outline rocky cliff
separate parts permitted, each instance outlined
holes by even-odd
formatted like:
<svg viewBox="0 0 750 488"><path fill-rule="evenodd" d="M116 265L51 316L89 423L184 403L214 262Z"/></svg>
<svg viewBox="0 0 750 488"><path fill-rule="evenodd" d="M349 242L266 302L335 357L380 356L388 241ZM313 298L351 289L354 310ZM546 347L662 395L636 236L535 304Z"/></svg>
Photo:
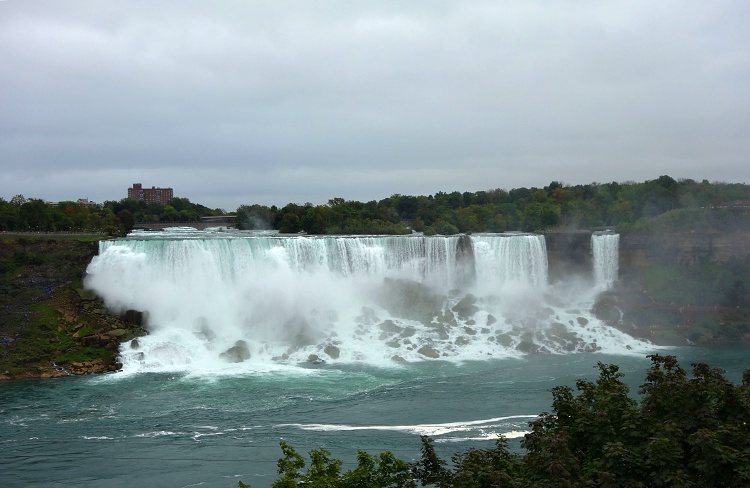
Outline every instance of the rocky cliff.
<svg viewBox="0 0 750 488"><path fill-rule="evenodd" d="M86 267L98 250L98 237L14 235L3 234L0 238L0 369L0 379L39 377L55 377L68 375L114 371L119 368L116 358L120 342L145 333L140 314L131 312L121 316L111 314L96 296L82 289L82 280Z"/></svg>

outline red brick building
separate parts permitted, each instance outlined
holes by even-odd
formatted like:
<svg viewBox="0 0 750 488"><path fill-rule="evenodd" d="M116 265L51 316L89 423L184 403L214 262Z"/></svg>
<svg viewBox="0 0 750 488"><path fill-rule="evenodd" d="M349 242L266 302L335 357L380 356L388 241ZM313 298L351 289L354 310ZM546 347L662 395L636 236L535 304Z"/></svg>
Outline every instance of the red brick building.
<svg viewBox="0 0 750 488"><path fill-rule="evenodd" d="M147 203L153 203L168 204L173 198L173 188L158 188L154 187L148 188L143 188L141 183L134 183L132 187L127 189L128 198L145 201Z"/></svg>

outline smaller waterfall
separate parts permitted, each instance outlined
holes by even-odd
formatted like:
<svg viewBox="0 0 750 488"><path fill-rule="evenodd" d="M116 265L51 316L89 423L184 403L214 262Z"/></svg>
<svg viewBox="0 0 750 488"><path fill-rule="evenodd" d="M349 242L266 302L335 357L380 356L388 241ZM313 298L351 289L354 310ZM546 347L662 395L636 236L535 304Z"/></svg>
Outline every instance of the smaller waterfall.
<svg viewBox="0 0 750 488"><path fill-rule="evenodd" d="M477 276L478 280L493 283L508 284L506 283L525 284L537 290L545 289L548 281L548 266L545 240L543 235L519 234L506 234L480 235L472 236Z"/></svg>
<svg viewBox="0 0 750 488"><path fill-rule="evenodd" d="M595 232L591 238L591 245L593 256L593 269L595 286L600 289L609 289L618 278L619 268L619 234L608 232Z"/></svg>

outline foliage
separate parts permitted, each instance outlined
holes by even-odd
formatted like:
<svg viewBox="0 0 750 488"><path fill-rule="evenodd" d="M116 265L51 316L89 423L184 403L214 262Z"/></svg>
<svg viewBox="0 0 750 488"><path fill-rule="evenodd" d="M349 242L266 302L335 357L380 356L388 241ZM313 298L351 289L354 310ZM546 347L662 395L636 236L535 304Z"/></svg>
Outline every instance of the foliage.
<svg viewBox="0 0 750 488"><path fill-rule="evenodd" d="M0 197L0 231L51 232L62 232L71 233L86 232L105 233L110 235L128 233L136 222L176 221L180 222L197 221L203 216L212 215L219 215L223 213L220 209L212 210L201 205L192 203L186 198L175 198L167 205L138 201L126 198L117 202L109 201L99 205L91 205L68 201L64 201L53 205L39 199L31 198L27 199L22 195L16 195L8 202Z"/></svg>
<svg viewBox="0 0 750 488"><path fill-rule="evenodd" d="M286 233L334 234L405 233L410 229L427 235L484 232L524 231L531 232L557 228L571 229L607 226L617 227L620 232L653 232L701 230L731 230L750 222L750 187L744 184L698 182L687 179L678 181L668 176L640 183L595 183L571 186L554 181L544 188L516 188L509 191L500 189L472 192L440 192L426 196L412 196L396 194L382 200L368 202L348 201L339 197L330 199L325 205L299 205L290 203L282 208L253 205L240 207L237 212L239 224L246 229L274 228Z"/></svg>
<svg viewBox="0 0 750 488"><path fill-rule="evenodd" d="M321 205L290 203L281 208L256 204L240 206L236 211L238 226L243 229L276 229L284 233L335 234L405 234L412 230L430 235L479 232L538 231L554 228L569 229L614 226L621 232L652 232L702 230L732 230L750 221L750 185L740 184L698 182L688 179L679 181L665 175L642 183L628 182L594 183L572 186L553 181L544 188L497 189L472 192L440 192L426 196L392 195L379 201L359 202L336 197ZM0 231L87 232L125 233L137 222L193 222L204 216L224 214L222 209L211 209L183 198L174 198L167 206L125 198L95 206L80 205L76 202L61 202L56 206L48 205L42 200L16 195L9 201L0 198Z"/></svg>
<svg viewBox="0 0 750 488"><path fill-rule="evenodd" d="M402 487L429 486L465 488L578 487L697 487L728 487L750 486L750 369L745 371L740 386L724 378L723 371L695 362L691 379L672 356L651 355L652 364L640 389L641 403L631 398L617 366L598 363L599 375L597 381L577 380L575 389L562 385L553 389L552 413L544 413L530 423L531 431L522 441L523 455L511 452L502 437L493 448L468 450L454 455L450 466L435 453L431 439L422 437L422 459L410 464L383 453L376 457L360 451L356 469L341 474L341 462L330 458L330 453L323 449L310 451L310 467L304 473L305 461L289 444L281 443L283 457L278 464L280 478L273 484L274 488Z"/></svg>

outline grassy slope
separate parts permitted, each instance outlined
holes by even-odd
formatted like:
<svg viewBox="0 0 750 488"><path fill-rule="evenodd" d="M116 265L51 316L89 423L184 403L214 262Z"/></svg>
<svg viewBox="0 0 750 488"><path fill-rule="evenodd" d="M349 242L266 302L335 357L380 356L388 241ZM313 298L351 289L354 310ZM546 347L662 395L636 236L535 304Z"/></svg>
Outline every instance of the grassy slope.
<svg viewBox="0 0 750 488"><path fill-rule="evenodd" d="M86 267L96 253L100 236L36 236L3 234L0 238L0 379L31 377L50 377L66 375L62 368L72 373L99 372L117 369L115 361L118 342L110 339L106 332L118 329L129 329L128 336L137 335L138 331L129 330L137 327L126 323L119 317L108 314L97 300L82 290L82 278Z"/></svg>

